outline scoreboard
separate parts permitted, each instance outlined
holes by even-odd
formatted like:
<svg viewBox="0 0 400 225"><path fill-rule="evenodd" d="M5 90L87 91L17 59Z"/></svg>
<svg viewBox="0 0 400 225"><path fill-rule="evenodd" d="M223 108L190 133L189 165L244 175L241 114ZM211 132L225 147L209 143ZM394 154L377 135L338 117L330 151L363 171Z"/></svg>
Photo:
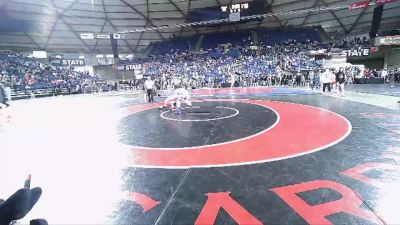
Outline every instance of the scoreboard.
<svg viewBox="0 0 400 225"><path fill-rule="evenodd" d="M185 22L198 22L211 20L228 19L232 22L240 22L240 17L247 16L257 15L266 13L266 4L264 0L253 0L255 1L250 1L238 3L227 5L223 5L219 6L194 9L190 10L188 14L188 20ZM208 24L206 25L199 25L202 26L219 26L222 24ZM247 22L257 20L262 20L260 19L254 19L252 20L247 20L242 22Z"/></svg>

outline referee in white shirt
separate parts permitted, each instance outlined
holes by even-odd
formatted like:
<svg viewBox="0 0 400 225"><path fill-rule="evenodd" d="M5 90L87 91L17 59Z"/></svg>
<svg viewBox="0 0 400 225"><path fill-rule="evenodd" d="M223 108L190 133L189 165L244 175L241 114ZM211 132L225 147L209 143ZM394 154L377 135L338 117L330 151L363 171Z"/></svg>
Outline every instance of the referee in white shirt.
<svg viewBox="0 0 400 225"><path fill-rule="evenodd" d="M152 102L154 101L153 96L154 92L153 88L154 90L154 85L155 85L153 80L151 80L151 76L148 76L148 77L144 84L144 87L146 91L147 95L148 102Z"/></svg>

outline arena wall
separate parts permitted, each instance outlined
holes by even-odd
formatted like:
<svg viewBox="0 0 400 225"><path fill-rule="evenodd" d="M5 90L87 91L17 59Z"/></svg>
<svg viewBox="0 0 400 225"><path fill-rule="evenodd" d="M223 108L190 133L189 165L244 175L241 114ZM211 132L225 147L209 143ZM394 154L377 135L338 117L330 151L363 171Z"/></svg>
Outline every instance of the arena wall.
<svg viewBox="0 0 400 225"><path fill-rule="evenodd" d="M97 65L99 66L94 66L94 73L100 75L102 79L109 80L132 80L135 78L134 71L120 71L116 69L113 68L112 65Z"/></svg>
<svg viewBox="0 0 400 225"><path fill-rule="evenodd" d="M391 68L398 67L400 64L400 47L396 48L392 48L390 52L388 53L387 57L387 61L385 60L387 63L387 68Z"/></svg>

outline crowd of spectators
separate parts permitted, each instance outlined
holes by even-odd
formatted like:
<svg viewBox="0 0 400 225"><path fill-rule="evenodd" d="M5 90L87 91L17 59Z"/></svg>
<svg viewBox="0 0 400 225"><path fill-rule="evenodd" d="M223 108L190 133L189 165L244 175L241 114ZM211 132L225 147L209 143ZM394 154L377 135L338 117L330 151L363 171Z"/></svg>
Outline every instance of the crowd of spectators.
<svg viewBox="0 0 400 225"><path fill-rule="evenodd" d="M145 68L145 73L154 77L161 87L172 86L179 81L189 86L204 87L210 87L221 86L221 84L230 82L234 79L244 86L257 85L277 79L290 79L303 71L313 70L321 67L321 62L317 60L313 57L304 53L304 48L314 48L315 42L300 43L293 40L289 40L283 43L277 44L271 46L261 45L256 49L250 49L249 46L235 46L228 49L221 48L212 50L202 54L185 52L159 56L151 61Z"/></svg>
<svg viewBox="0 0 400 225"><path fill-rule="evenodd" d="M400 83L400 69L398 68L396 69L385 69L379 70L373 69L366 69L363 74L363 78L371 79L372 78L381 78L383 79L385 83Z"/></svg>
<svg viewBox="0 0 400 225"><path fill-rule="evenodd" d="M263 85L290 85L297 86L308 85L312 82L309 75L311 72L317 76L322 69L328 67L320 60L309 52L316 52L324 49L323 54L328 55L333 52L341 49L362 48L370 47L370 44L366 38L357 38L350 41L345 40L323 44L317 41L306 40L301 42L291 39L272 45L268 45L260 41L256 48L251 48L255 44L248 42L242 46L231 46L227 49L223 46L217 49L210 49L205 53L202 54L190 52L185 52L162 55L157 56L147 63L145 73L152 76L156 81L157 86L163 89L169 86L177 86L179 83L185 86L206 87L219 87L231 83L230 85L248 86ZM355 83L355 78L359 78L363 76L363 72L358 66L345 66L340 69L345 75L346 83ZM391 70L386 74L391 74L395 74L395 70ZM385 72L377 71L381 74L385 74ZM387 81L392 81L388 77ZM393 78L393 82L397 80Z"/></svg>
<svg viewBox="0 0 400 225"><path fill-rule="evenodd" d="M244 38L240 44L233 45L220 45L216 48L198 52L188 51L174 51L170 54L158 55L150 59L141 59L137 63L144 65L145 76L152 76L158 89L181 86L197 88L204 87L247 86L270 85L313 86L319 82L320 75L326 66L323 61L309 52L317 52L323 49L325 54L329 54L331 50L367 47L371 46L366 38L354 38L354 40L325 43L307 39L302 41L291 39L271 45L261 39L258 44L253 44L250 36ZM136 80L118 85L113 82L103 80L96 76L83 72L77 72L72 69L48 65L37 60L14 53L0 53L0 83L14 91L28 93L38 89L53 89L55 95L60 94L62 89L69 94L80 93L88 93L117 90L118 86L123 87L127 86L139 89L143 88L143 82ZM356 77L370 78L375 77L383 77L386 82L400 82L400 70L366 70L362 72L359 67L347 66L337 70L343 72L347 83L354 83Z"/></svg>
<svg viewBox="0 0 400 225"><path fill-rule="evenodd" d="M7 53L0 53L0 83L7 87L10 87L12 91L29 93L33 90L44 89L53 89L55 94L59 93L64 88L69 94L74 93L85 93L96 92L100 89L107 89L114 88L112 84L102 80L96 76L92 76L85 72L77 72L72 69L59 67L40 62L36 59L30 58L14 53L9 52Z"/></svg>
<svg viewBox="0 0 400 225"><path fill-rule="evenodd" d="M363 38L358 37L354 37L354 39L349 40L343 39L337 42L333 42L329 44L333 47L331 48L338 48L347 49L355 47L353 46L362 47L370 47L371 45L368 38L364 36Z"/></svg>

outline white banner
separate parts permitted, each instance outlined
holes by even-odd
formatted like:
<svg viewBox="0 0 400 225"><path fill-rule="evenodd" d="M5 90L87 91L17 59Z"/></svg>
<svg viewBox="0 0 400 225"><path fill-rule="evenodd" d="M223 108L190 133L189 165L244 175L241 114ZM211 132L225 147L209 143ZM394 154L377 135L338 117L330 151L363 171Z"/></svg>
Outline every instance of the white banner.
<svg viewBox="0 0 400 225"><path fill-rule="evenodd" d="M110 39L110 35L108 34L97 34L96 38L97 36L97 39Z"/></svg>
<svg viewBox="0 0 400 225"><path fill-rule="evenodd" d="M143 68L141 64L138 64L134 65L125 65L125 69L128 70L142 70L142 68Z"/></svg>
<svg viewBox="0 0 400 225"><path fill-rule="evenodd" d="M64 59L61 61L61 65L64 66L85 66L85 60L83 59Z"/></svg>
<svg viewBox="0 0 400 225"><path fill-rule="evenodd" d="M331 55L339 55L351 57L355 57L368 56L370 55L370 50L369 48L365 48L363 49L358 49L344 50L340 52L334 53Z"/></svg>
<svg viewBox="0 0 400 225"><path fill-rule="evenodd" d="M133 71L136 70L142 70L143 68L142 64L135 64L131 65L119 65L116 67L118 71L119 70Z"/></svg>
<svg viewBox="0 0 400 225"><path fill-rule="evenodd" d="M94 34L92 33L81 33L80 35L81 39L94 39Z"/></svg>
<svg viewBox="0 0 400 225"><path fill-rule="evenodd" d="M400 45L400 35L396 36L394 36L380 37L379 44L382 45Z"/></svg>

